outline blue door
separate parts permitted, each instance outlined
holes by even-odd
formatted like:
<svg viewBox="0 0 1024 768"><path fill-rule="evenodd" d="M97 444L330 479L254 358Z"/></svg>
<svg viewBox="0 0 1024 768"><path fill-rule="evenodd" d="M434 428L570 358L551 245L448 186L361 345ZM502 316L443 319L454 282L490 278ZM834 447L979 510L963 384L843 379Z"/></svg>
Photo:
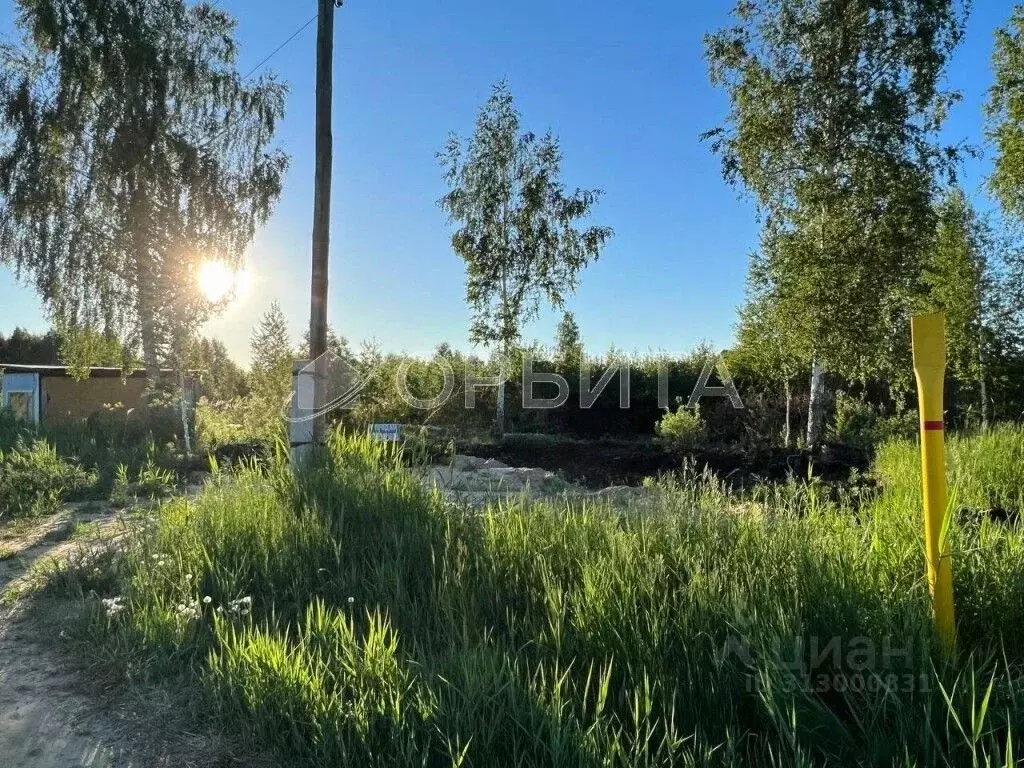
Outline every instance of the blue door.
<svg viewBox="0 0 1024 768"><path fill-rule="evenodd" d="M14 413L15 417L34 424L38 424L40 420L39 395L39 375L35 373L4 373L2 377L2 391L0 391L0 406L11 409Z"/></svg>

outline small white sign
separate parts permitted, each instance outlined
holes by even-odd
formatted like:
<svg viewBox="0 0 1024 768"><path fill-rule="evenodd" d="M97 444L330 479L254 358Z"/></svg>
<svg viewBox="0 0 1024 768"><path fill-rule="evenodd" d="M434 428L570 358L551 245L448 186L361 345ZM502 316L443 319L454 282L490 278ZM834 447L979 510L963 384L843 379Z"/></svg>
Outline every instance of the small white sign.
<svg viewBox="0 0 1024 768"><path fill-rule="evenodd" d="M371 424L369 428L369 435L375 439L386 442L398 442L401 434L401 424Z"/></svg>

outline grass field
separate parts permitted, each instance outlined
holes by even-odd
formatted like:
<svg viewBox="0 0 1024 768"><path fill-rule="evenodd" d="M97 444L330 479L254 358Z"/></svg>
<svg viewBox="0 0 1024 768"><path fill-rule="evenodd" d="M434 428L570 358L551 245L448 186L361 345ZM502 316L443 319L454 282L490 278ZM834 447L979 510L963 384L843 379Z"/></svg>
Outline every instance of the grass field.
<svg viewBox="0 0 1024 768"><path fill-rule="evenodd" d="M708 476L663 481L635 509L515 502L482 512L456 508L422 489L383 447L338 436L325 459L294 479L285 466L218 479L198 500L164 504L136 545L62 577L61 586L87 598L75 639L105 674L190 689L205 712L287 765L336 766L1015 765L1024 721L1024 644L1018 642L1024 614L1024 538L1019 523L995 522L982 515L957 514L952 530L959 637L958 653L948 660L933 646L924 573L915 445L900 442L883 447L876 468L885 486L878 494L834 494L816 483L767 486L734 496ZM982 438L954 441L951 452L958 505L1020 504L1022 431L1005 427Z"/></svg>

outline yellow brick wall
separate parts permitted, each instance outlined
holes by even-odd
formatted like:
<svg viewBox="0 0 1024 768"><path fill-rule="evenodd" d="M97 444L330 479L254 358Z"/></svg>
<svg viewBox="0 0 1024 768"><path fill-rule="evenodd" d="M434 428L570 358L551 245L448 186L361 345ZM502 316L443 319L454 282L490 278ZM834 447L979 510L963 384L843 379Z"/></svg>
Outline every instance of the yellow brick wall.
<svg viewBox="0 0 1024 768"><path fill-rule="evenodd" d="M135 408L134 416L142 417L144 408L141 398L146 386L145 378L131 378L125 381L118 377L93 377L80 382L69 377L47 376L41 378L43 405L43 423L51 425L64 421L73 421L83 419L107 405L120 404L127 408Z"/></svg>

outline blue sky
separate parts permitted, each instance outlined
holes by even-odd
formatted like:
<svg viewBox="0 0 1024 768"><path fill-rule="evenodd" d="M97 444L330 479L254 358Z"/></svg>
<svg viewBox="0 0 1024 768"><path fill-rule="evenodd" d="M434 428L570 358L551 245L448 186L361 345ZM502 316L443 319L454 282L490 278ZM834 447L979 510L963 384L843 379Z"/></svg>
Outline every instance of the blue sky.
<svg viewBox="0 0 1024 768"><path fill-rule="evenodd" d="M753 206L722 182L719 162L697 137L720 122L728 104L707 82L701 35L726 23L732 0L612 2L608 0L525 0L515 3L348 0L336 17L333 202L329 308L330 323L354 342L373 338L389 350L427 353L442 341L468 349L463 266L449 248L449 231L435 201L445 192L435 157L451 130L466 136L493 83L507 76L528 129L552 129L562 140L566 184L606 190L594 221L614 227L617 233L599 261L583 272L580 290L569 300L589 350L682 351L703 339L723 347L731 342L736 309L742 300L747 257L758 241ZM205 329L206 334L223 339L235 358L247 363L249 329L274 298L281 302L297 339L308 324L313 158L313 78L315 23L268 64L291 88L287 113L278 141L293 158L284 193L271 222L257 236L247 259L254 281L248 293ZM1010 3L976 0L965 41L953 62L948 85L965 94L946 127L947 138L981 144L981 104L990 81L991 32L1008 18ZM240 71L248 70L316 12L315 0L221 0L239 21ZM47 327L46 315L33 293L0 266L0 333L19 325L38 331ZM962 180L983 208L987 160L969 161ZM546 312L524 334L550 344L557 318ZM0 32L12 32L13 2L0 0Z"/></svg>

